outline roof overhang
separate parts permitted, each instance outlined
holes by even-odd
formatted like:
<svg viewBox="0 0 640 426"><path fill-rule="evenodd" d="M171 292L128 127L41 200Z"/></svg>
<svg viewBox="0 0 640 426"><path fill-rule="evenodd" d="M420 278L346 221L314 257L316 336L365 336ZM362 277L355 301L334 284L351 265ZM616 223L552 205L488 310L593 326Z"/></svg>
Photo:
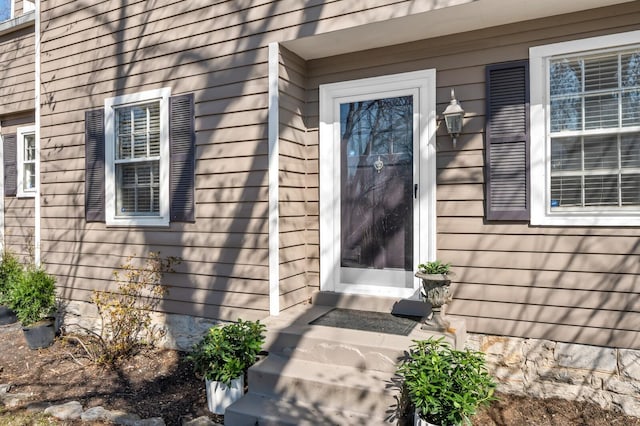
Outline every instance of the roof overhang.
<svg viewBox="0 0 640 426"><path fill-rule="evenodd" d="M331 20L325 27L319 27L315 34L282 42L283 45L305 59L313 59L398 44L413 41L552 16L626 3L635 0L447 0L417 0L395 8L390 16L387 10L384 16L374 10L366 10Z"/></svg>

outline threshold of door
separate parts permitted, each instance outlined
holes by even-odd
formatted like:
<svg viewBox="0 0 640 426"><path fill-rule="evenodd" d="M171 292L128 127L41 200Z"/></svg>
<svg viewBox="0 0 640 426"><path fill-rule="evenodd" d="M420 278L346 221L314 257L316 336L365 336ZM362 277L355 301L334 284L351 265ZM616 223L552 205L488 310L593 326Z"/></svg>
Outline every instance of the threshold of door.
<svg viewBox="0 0 640 426"><path fill-rule="evenodd" d="M427 304L421 301L408 299L363 295L339 293L333 292L319 291L312 294L312 304L317 305L356 310L389 313L397 315L423 317L431 312Z"/></svg>

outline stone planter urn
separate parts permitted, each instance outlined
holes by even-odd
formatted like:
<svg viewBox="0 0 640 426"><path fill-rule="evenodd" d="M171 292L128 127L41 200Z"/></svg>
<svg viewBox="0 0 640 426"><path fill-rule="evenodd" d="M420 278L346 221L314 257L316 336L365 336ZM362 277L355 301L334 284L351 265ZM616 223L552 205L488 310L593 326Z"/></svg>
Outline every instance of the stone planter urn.
<svg viewBox="0 0 640 426"><path fill-rule="evenodd" d="M449 323L444 317L442 310L443 305L450 303L453 297L451 289L451 281L450 276L453 274L429 274L418 272L414 275L421 279L423 289L422 293L424 300L430 303L432 307L432 315L425 319L421 328L426 330L445 331L449 328Z"/></svg>

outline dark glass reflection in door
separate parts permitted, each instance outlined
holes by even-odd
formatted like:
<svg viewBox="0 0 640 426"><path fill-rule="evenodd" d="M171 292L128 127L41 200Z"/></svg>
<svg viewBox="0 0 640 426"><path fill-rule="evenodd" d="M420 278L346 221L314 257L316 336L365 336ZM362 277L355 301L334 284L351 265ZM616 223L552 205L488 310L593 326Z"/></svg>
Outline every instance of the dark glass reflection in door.
<svg viewBox="0 0 640 426"><path fill-rule="evenodd" d="M398 269L409 271L413 268L413 96L396 97L340 104L341 145L341 266L351 268Z"/></svg>

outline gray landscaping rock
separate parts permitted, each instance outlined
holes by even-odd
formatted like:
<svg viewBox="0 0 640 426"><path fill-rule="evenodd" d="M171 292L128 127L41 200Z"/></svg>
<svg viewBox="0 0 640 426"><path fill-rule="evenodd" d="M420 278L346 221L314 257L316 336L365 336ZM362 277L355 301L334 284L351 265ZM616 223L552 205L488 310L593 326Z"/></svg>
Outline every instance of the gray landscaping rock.
<svg viewBox="0 0 640 426"><path fill-rule="evenodd" d="M214 422L211 419L206 416L202 416L195 419L183 422L181 426L215 426L218 424Z"/></svg>
<svg viewBox="0 0 640 426"><path fill-rule="evenodd" d="M16 408L20 406L28 399L33 395L25 393L19 393L11 394L7 393L0 395L0 401L5 407L10 408Z"/></svg>
<svg viewBox="0 0 640 426"><path fill-rule="evenodd" d="M151 418L139 420L134 422L134 426L165 426L165 423L162 417L155 417Z"/></svg>
<svg viewBox="0 0 640 426"><path fill-rule="evenodd" d="M28 404L25 410L29 413L40 413L44 412L44 410L51 406L51 404L46 402L42 402L38 401L39 402L33 402Z"/></svg>
<svg viewBox="0 0 640 426"><path fill-rule="evenodd" d="M122 411L110 411L108 420L117 425L128 426L134 426L136 421L141 420L140 416Z"/></svg>
<svg viewBox="0 0 640 426"><path fill-rule="evenodd" d="M64 404L51 406L45 409L44 413L52 416L58 419L63 420L70 420L79 419L83 411L82 405L77 401L72 401Z"/></svg>
<svg viewBox="0 0 640 426"><path fill-rule="evenodd" d="M93 407L88 409L82 413L81 418L84 421L89 422L102 421L106 421L110 420L110 412L101 406L96 406L98 407Z"/></svg>
<svg viewBox="0 0 640 426"><path fill-rule="evenodd" d="M0 394L5 394L9 392L11 388L11 385L9 384L0 384Z"/></svg>

